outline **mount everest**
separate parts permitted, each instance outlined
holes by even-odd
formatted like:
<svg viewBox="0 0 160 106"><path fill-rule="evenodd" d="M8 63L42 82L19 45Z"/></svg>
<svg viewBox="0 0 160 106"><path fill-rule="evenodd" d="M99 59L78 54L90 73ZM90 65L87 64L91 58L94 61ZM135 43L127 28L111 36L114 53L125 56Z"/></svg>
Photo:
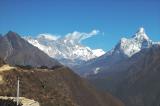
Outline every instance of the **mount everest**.
<svg viewBox="0 0 160 106"><path fill-rule="evenodd" d="M48 34L41 34L38 36L34 38L32 37L24 37L28 42L37 47L41 50L43 51L51 57L52 57L58 60L63 64L69 66L73 66L78 65L82 63L91 59L96 58L106 53L101 49L97 49L93 50L91 48L84 46L81 44L81 40L83 40L90 37L98 34L100 32L97 30L93 30L92 32L88 33L81 33L76 31L72 33L70 33L63 37L55 36Z"/></svg>

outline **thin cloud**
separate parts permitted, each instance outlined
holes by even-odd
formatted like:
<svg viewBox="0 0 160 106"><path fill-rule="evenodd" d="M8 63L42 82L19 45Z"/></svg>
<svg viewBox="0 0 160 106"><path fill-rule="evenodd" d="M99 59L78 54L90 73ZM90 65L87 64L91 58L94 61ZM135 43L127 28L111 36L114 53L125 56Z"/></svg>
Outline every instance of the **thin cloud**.
<svg viewBox="0 0 160 106"><path fill-rule="evenodd" d="M43 33L45 34L39 34L37 38L43 38L49 40L57 40L61 37L59 36L48 33Z"/></svg>
<svg viewBox="0 0 160 106"><path fill-rule="evenodd" d="M80 43L81 41L94 36L98 34L99 32L99 30L93 30L89 33L79 32L75 31L72 33L68 33L64 38L66 42L75 43Z"/></svg>
<svg viewBox="0 0 160 106"><path fill-rule="evenodd" d="M88 33L75 31L71 33L69 33L62 37L63 36L59 36L48 33L39 34L37 37L37 38L42 39L58 41L60 40L66 42L64 43L69 43L73 44L77 43L81 43L81 41L87 39L96 35L99 34L100 31L98 30L92 30L92 31Z"/></svg>

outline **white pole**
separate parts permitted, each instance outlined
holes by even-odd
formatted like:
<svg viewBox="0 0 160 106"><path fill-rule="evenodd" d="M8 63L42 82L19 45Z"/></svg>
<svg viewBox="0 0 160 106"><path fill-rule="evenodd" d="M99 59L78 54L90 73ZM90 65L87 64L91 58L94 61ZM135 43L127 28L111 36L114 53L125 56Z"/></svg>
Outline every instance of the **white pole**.
<svg viewBox="0 0 160 106"><path fill-rule="evenodd" d="M16 97L17 101L16 99L17 102L17 106L19 105L19 78L18 76L17 88L17 99Z"/></svg>

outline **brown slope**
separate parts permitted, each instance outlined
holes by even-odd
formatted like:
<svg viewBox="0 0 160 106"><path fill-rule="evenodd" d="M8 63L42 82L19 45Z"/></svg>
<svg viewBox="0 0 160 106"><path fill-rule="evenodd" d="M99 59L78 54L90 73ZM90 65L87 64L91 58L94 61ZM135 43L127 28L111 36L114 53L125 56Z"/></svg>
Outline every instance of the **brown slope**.
<svg viewBox="0 0 160 106"><path fill-rule="evenodd" d="M82 80L79 76L74 73L69 69L65 67L63 67L55 70L37 69L25 70L20 68L12 70L13 71L8 71L4 73L3 74L4 79L4 83L0 85L0 95L15 96L16 92L16 76L20 76L20 92L21 96L22 96L33 99L40 102L42 106L123 106L123 104L118 100L108 94L101 94L99 93L83 79Z"/></svg>
<svg viewBox="0 0 160 106"><path fill-rule="evenodd" d="M5 63L0 57L0 67Z"/></svg>

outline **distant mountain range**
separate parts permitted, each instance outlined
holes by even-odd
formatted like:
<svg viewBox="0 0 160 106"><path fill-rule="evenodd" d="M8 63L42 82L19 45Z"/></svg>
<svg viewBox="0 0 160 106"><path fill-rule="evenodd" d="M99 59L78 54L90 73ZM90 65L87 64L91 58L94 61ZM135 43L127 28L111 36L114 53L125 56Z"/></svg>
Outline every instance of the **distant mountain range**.
<svg viewBox="0 0 160 106"><path fill-rule="evenodd" d="M45 34L41 34L41 35L35 38L31 37L24 37L28 42L37 47L41 50L43 51L51 57L56 59L60 61L63 64L72 67L76 65L82 64L83 63L89 60L100 56L104 54L105 52L101 49L97 49L93 50L90 48L82 45L78 42L74 42L66 37L61 38L57 39L52 39L54 38L50 36Z"/></svg>
<svg viewBox="0 0 160 106"><path fill-rule="evenodd" d="M121 63L121 61L125 60L133 56L133 55L146 48L150 48L152 45L159 44L159 42L154 42L151 40L149 38L145 32L144 28L139 28L139 29L132 37L128 39L126 38L122 38L115 47L111 50L107 52L103 55L97 58L90 60L83 64L75 68L76 71L83 76L87 76L100 73L103 71L108 71L115 67L113 65Z"/></svg>
<svg viewBox="0 0 160 106"><path fill-rule="evenodd" d="M14 65L30 65L35 67L46 66L50 67L58 65L61 65L58 61L50 57L42 51L40 50L36 47L32 45L22 38L17 33L10 31L5 35L4 36L0 36L0 57L8 63Z"/></svg>

